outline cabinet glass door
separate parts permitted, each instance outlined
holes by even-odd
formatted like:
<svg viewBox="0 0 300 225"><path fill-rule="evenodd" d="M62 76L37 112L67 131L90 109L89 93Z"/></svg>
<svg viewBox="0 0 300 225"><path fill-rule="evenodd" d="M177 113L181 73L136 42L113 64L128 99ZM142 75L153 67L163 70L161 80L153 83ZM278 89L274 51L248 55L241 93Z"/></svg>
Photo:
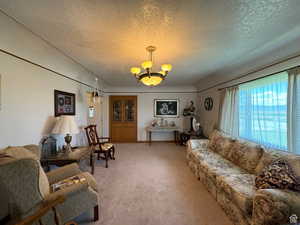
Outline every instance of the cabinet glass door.
<svg viewBox="0 0 300 225"><path fill-rule="evenodd" d="M135 108L135 101L133 100L125 100L124 102L125 116L124 121L135 121L135 113L136 115Z"/></svg>
<svg viewBox="0 0 300 225"><path fill-rule="evenodd" d="M121 121L122 119L122 101L114 101L113 104L113 121Z"/></svg>

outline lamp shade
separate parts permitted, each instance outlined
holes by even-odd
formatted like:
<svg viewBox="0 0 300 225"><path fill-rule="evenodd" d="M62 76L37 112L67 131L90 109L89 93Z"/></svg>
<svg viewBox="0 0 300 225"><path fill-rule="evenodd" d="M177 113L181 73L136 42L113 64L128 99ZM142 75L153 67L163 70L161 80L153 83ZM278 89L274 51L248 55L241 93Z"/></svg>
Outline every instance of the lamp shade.
<svg viewBox="0 0 300 225"><path fill-rule="evenodd" d="M74 116L60 116L55 125L52 131L52 133L57 134L75 134L79 133L79 130L75 121Z"/></svg>

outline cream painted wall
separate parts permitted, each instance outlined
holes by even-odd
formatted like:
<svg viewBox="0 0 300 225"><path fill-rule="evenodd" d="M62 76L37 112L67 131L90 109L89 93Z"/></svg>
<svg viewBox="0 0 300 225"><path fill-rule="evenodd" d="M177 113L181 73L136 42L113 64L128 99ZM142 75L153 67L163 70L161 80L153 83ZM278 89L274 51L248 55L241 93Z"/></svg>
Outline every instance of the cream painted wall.
<svg viewBox="0 0 300 225"><path fill-rule="evenodd" d="M102 108L103 106L103 131L104 135L109 135L109 95L136 95L138 98L138 141L147 141L147 136L145 128L150 125L154 117L153 113L154 111L153 107L154 99L179 99L180 105L180 114L181 114L179 118L168 118L167 121L175 121L176 125L184 129L189 129L189 119L182 116L183 109L190 104L190 101L194 101L196 107L198 105L196 93L179 93L182 92L188 92L195 91L195 88L191 87L171 88L155 88L142 87L143 93L141 93L141 89L133 88L127 89L131 92L126 94L126 89L122 88L117 88L111 89L111 93L106 93L103 99ZM159 141L166 140L174 140L173 133L156 133L152 135L153 140ZM125 91L122 93L113 93L114 90ZM165 92L178 92L176 93L163 93ZM158 92L160 93L153 93Z"/></svg>
<svg viewBox="0 0 300 225"><path fill-rule="evenodd" d="M212 130L218 126L219 109L220 103L220 93L215 89L211 89L209 90L204 92L200 94L198 94L199 102L199 113L200 123L203 130L205 136L209 136ZM213 100L213 107L211 111L207 111L204 106L204 102L207 97L211 97Z"/></svg>
<svg viewBox="0 0 300 225"><path fill-rule="evenodd" d="M0 148L10 145L38 144L42 136L49 134L54 124L54 89L75 93L76 95L76 120L79 127L87 125L87 107L85 95L86 87L75 82L57 75L53 73L25 62L3 53L0 53L0 73L2 76L1 86L2 86L1 94L2 108L0 111ZM27 30L22 26L4 15L0 13L0 26L2 31L0 37L0 48L27 59L65 74L73 78L92 85L94 84L94 76L78 64ZM75 135L73 142L74 145L85 143L84 133ZM63 143L63 136L58 136L59 143Z"/></svg>
<svg viewBox="0 0 300 225"><path fill-rule="evenodd" d="M69 80L55 76L51 73L38 68L5 55L0 54L0 64L2 79L2 109L0 112L0 147L4 147L8 145L13 145L38 144L42 136L50 134L52 128L55 122L54 113L54 89L62 90L76 94L76 121L79 127L87 125L87 105L85 101L85 87ZM81 133L74 138L73 144L84 144L84 134ZM62 141L62 136L58 136L60 144Z"/></svg>

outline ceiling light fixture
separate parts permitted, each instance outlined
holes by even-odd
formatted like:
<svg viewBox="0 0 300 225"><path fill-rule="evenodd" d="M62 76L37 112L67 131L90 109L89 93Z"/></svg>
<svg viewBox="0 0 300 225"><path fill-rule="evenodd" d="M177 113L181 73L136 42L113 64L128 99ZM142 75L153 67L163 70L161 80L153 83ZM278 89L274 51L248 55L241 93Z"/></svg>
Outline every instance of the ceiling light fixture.
<svg viewBox="0 0 300 225"><path fill-rule="evenodd" d="M149 46L145 49L149 52L149 60L145 61L141 64L141 67L145 70L141 72L141 68L139 67L133 67L131 68L131 72L139 81L145 85L150 86L156 86L160 84L165 78L172 68L172 64L163 64L161 67L161 71L159 72L154 72L152 71L153 65L153 53L156 49L156 47L154 46Z"/></svg>
<svg viewBox="0 0 300 225"><path fill-rule="evenodd" d="M92 106L96 104L96 103L100 103L100 98L101 94L99 89L98 89L99 87L98 82L98 78L95 78L95 87L91 89L91 90L87 92L88 104L90 106Z"/></svg>

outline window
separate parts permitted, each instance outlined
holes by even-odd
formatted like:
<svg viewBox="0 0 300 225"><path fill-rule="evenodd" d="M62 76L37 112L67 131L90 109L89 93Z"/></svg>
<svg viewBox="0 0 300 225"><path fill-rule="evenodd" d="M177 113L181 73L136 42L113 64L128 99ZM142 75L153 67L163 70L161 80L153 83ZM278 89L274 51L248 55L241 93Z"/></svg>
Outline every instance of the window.
<svg viewBox="0 0 300 225"><path fill-rule="evenodd" d="M239 86L239 136L242 138L264 145L264 146L278 149L287 150L287 103L288 81L288 72L283 72L278 74L243 84Z"/></svg>

